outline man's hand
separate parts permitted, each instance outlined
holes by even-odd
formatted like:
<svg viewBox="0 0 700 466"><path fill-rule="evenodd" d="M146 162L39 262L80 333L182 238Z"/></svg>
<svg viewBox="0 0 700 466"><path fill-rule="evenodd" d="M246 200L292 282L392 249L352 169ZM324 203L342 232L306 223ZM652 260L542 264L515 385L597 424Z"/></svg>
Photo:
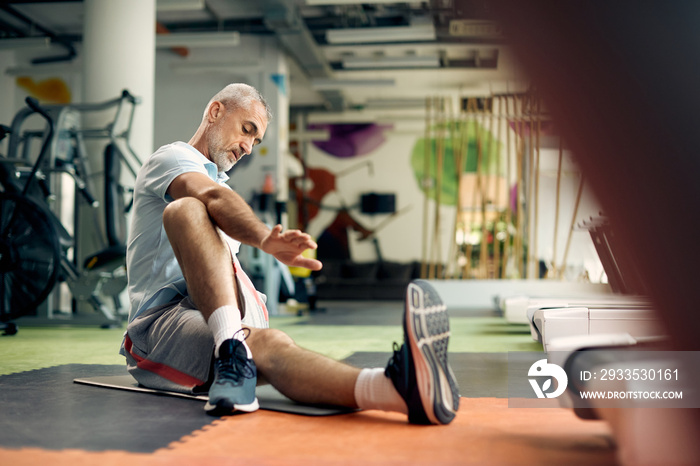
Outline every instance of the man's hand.
<svg viewBox="0 0 700 466"><path fill-rule="evenodd" d="M307 258L302 256L303 252L308 249L316 249L317 245L309 235L298 230L288 230L282 233L283 227L277 224L261 242L261 250L273 256L286 265L296 267L301 267L316 271L322 269L322 263L315 259Z"/></svg>

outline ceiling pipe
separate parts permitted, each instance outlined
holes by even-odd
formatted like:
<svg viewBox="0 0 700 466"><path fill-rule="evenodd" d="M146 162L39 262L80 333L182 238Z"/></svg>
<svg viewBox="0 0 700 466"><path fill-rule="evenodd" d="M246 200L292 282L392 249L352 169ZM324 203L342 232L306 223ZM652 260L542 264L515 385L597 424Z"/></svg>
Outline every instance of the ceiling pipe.
<svg viewBox="0 0 700 466"><path fill-rule="evenodd" d="M298 63L309 79L323 78L321 79L333 79L332 70L326 58L300 15L296 5L291 1L265 0L262 5L266 12L263 21L266 27L275 33L281 45ZM319 90L329 110L336 111L342 111L345 106L345 100L343 94L338 90Z"/></svg>
<svg viewBox="0 0 700 466"><path fill-rule="evenodd" d="M34 64L40 64L70 61L77 56L76 50L70 42L57 36L54 32L36 23L32 20L10 6L0 2L0 8L28 25L36 29L50 38L52 43L55 43L65 48L69 52L65 55L55 56L51 56L33 59L30 63Z"/></svg>

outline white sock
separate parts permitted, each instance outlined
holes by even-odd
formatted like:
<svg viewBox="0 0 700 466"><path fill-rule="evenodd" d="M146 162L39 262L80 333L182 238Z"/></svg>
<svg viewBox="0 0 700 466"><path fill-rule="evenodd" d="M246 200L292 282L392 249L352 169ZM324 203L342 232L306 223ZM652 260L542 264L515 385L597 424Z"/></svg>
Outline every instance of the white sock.
<svg viewBox="0 0 700 466"><path fill-rule="evenodd" d="M207 321L208 325L212 332L215 343L215 357L218 357L218 351L220 346L225 340L233 338L235 333L241 329L241 317L240 312L235 305L226 305L215 310L210 316Z"/></svg>
<svg viewBox="0 0 700 466"><path fill-rule="evenodd" d="M407 413L407 407L405 402L394 386L390 378L386 376L383 368L374 368L370 369L362 369L357 379L354 390L355 398L356 402L361 409L376 409L403 413Z"/></svg>

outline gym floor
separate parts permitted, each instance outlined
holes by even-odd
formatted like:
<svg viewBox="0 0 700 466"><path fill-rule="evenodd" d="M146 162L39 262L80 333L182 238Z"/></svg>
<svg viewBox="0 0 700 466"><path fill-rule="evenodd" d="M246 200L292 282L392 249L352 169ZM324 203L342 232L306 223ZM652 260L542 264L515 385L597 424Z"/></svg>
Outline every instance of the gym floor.
<svg viewBox="0 0 700 466"><path fill-rule="evenodd" d="M502 356L509 352L541 352L541 346L532 340L527 327L508 323L490 311L451 311L450 361L458 377L463 398L457 418L449 426L429 427L407 425L403 415L373 411L314 417L262 410L250 415L232 416L219 419L206 416L197 401L73 385L71 371L91 371L99 375L125 363L118 350L124 330L73 326L35 327L21 325L17 334L0 338L0 398L4 414L0 419L0 461L4 464L74 464L78 463L193 464L215 461L224 464L373 464L573 464L615 464L615 447L608 427L600 421L581 421L569 410L558 408L540 409L508 408L507 392L495 382L506 378ZM287 332L302 347L361 366L384 364L391 354L392 342L402 341L402 302L319 302L322 312L301 316L271 316L271 326ZM161 436L149 443L147 430L158 431ZM61 392L54 403L46 391ZM96 430L113 441L96 440ZM173 416L188 418L189 424L173 421Z"/></svg>

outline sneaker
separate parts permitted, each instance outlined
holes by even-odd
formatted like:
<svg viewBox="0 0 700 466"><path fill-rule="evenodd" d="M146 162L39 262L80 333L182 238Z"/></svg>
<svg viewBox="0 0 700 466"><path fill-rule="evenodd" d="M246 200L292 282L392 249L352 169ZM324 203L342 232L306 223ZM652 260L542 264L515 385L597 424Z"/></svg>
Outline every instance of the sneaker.
<svg viewBox="0 0 700 466"><path fill-rule="evenodd" d="M257 375L256 367L244 342L234 338L224 341L219 348L219 357L215 359L215 378L209 391L209 399L205 406L205 410L208 414L215 415L231 414L235 412L254 412L260 407L255 394Z"/></svg>
<svg viewBox="0 0 700 466"><path fill-rule="evenodd" d="M448 424L454 419L459 406L459 389L454 375L447 361L447 349L450 332L446 307L432 286L425 281L415 280L408 286L405 306L404 323L404 342L400 348L394 342L394 355L390 360L385 372L407 404L409 422L415 424Z"/></svg>

